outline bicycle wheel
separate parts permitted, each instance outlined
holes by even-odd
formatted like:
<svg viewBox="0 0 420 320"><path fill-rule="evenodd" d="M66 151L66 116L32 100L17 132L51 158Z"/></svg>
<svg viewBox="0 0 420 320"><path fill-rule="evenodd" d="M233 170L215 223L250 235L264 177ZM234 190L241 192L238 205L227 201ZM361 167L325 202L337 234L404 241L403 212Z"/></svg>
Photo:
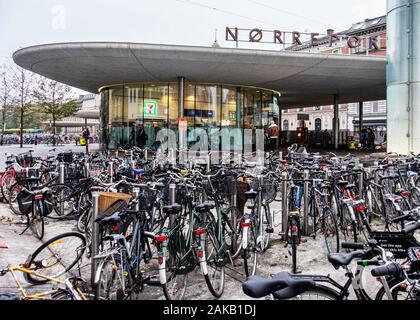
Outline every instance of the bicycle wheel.
<svg viewBox="0 0 420 320"><path fill-rule="evenodd" d="M95 300L123 300L126 298L125 295L124 288L130 288L129 282L130 276L129 272L124 272L119 256L115 255L110 255L101 262L98 267L96 271L95 294Z"/></svg>
<svg viewBox="0 0 420 320"><path fill-rule="evenodd" d="M418 187L411 189L410 202L413 208L415 208L420 207L420 188Z"/></svg>
<svg viewBox="0 0 420 320"><path fill-rule="evenodd" d="M15 182L15 175L11 173L7 173L2 177L1 184L1 193L3 197L4 201L6 201L6 203L9 199L10 189Z"/></svg>
<svg viewBox="0 0 420 320"><path fill-rule="evenodd" d="M342 205L340 220L340 226L339 228L345 242L350 241L358 242L357 241L357 225L356 221L352 221L351 214L347 205Z"/></svg>
<svg viewBox="0 0 420 320"><path fill-rule="evenodd" d="M256 275L258 259L257 260L258 255L257 242L257 238L254 226L252 224L247 230L247 236L246 234L248 244L247 248L243 251L243 256L245 272L247 278Z"/></svg>
<svg viewBox="0 0 420 320"><path fill-rule="evenodd" d="M224 260L226 257L227 252L220 252L220 244L212 229L209 229L207 235L205 252L207 264L207 269L208 273L204 275L207 286L211 293L215 298L219 298L223 295L224 289L224 281L225 277ZM224 256L220 256L221 253Z"/></svg>
<svg viewBox="0 0 420 320"><path fill-rule="evenodd" d="M236 207L231 207L225 212L224 216L229 220L229 224L226 220L223 225L224 232L226 245L230 249L231 259L236 260L240 256L241 250L242 237L241 222L241 215L239 211ZM231 218L235 217L235 219Z"/></svg>
<svg viewBox="0 0 420 320"><path fill-rule="evenodd" d="M28 261L24 264L29 268L35 268L36 272L42 275L52 278L57 278L71 270L81 258L86 248L86 239L81 233L71 232L59 235L49 240L42 245L31 254ZM25 279L29 282L35 284L42 284L49 281L33 275L24 273Z"/></svg>
<svg viewBox="0 0 420 320"><path fill-rule="evenodd" d="M61 184L57 184L50 187L52 191L54 207L53 211L56 215L51 218L65 218L73 215L77 212L76 207L78 203L78 195L76 191L71 187L67 185Z"/></svg>
<svg viewBox="0 0 420 320"><path fill-rule="evenodd" d="M167 249L165 264L166 270L166 282L162 286L163 291L164 295L167 300L183 300L186 292L188 277L188 272L179 272L180 268L177 257L178 257L177 247L178 240L182 241L181 239L177 239L178 234L173 234L169 239L169 243ZM183 249L179 253L181 257L186 253Z"/></svg>
<svg viewBox="0 0 420 320"><path fill-rule="evenodd" d="M261 213L262 221L262 233L261 248L264 253L267 249L268 249L270 241L271 235L271 233L267 231L269 230L267 229L272 228L273 224L271 212L270 213L269 207L265 206L261 206L262 214Z"/></svg>
<svg viewBox="0 0 420 320"><path fill-rule="evenodd" d="M33 202L33 207L32 216L30 217L31 229L38 239L42 240L42 239L44 235L44 221L45 211L44 204L42 201L38 201L34 203Z"/></svg>
<svg viewBox="0 0 420 320"><path fill-rule="evenodd" d="M293 274L297 274L297 248L298 240L296 235L292 235L290 239L291 243L292 253L292 272Z"/></svg>
<svg viewBox="0 0 420 320"><path fill-rule="evenodd" d="M20 192L22 191L25 186L23 183L17 182L11 187L8 195L8 199L9 207L12 211L14 213L17 215L22 215L21 211L20 213L19 205L17 201L17 197Z"/></svg>
<svg viewBox="0 0 420 320"><path fill-rule="evenodd" d="M385 294L385 290L383 286L379 289L379 290L375 298L375 300L379 301L382 300L396 300L394 301L400 300L404 301L405 299L406 301L413 300L418 300L419 292L407 292L406 288L402 287L398 287L391 292L392 299L389 298L387 294ZM399 283L400 281L393 279L388 282L388 286L391 288Z"/></svg>
<svg viewBox="0 0 420 320"><path fill-rule="evenodd" d="M330 208L325 208L323 214L323 221L322 226L325 242L327 249L328 253L340 253L340 244L338 228L336 218L334 214Z"/></svg>

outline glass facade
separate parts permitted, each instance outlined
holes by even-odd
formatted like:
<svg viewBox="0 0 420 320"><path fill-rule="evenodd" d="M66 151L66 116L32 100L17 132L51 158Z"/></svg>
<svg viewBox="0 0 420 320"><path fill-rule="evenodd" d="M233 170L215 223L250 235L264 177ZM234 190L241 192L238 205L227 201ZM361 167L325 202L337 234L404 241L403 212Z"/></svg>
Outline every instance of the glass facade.
<svg viewBox="0 0 420 320"><path fill-rule="evenodd" d="M158 130L168 128L177 132L180 115L178 105L178 83L158 84L140 84L113 86L101 90L101 131L102 146L108 149L129 148L139 144L137 132L143 127L147 135L146 147L154 146ZM217 133L223 128L267 129L271 121L278 122L279 116L278 93L270 90L254 88L219 85L186 83L184 89L184 117L188 123L188 128L202 128L210 135ZM195 141L189 141L190 145Z"/></svg>

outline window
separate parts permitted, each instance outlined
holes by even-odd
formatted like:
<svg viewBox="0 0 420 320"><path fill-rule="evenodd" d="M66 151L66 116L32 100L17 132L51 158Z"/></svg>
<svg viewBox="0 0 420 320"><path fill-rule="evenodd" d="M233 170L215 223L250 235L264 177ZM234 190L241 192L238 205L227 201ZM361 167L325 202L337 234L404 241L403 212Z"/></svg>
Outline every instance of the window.
<svg viewBox="0 0 420 320"><path fill-rule="evenodd" d="M379 103L378 101L374 101L372 104L372 113L378 113L379 111Z"/></svg>
<svg viewBox="0 0 420 320"><path fill-rule="evenodd" d="M283 123L283 131L288 131L289 129L289 122L288 120L284 120Z"/></svg>
<svg viewBox="0 0 420 320"><path fill-rule="evenodd" d="M318 117L315 121L315 131L321 131L322 129L322 120L319 118Z"/></svg>

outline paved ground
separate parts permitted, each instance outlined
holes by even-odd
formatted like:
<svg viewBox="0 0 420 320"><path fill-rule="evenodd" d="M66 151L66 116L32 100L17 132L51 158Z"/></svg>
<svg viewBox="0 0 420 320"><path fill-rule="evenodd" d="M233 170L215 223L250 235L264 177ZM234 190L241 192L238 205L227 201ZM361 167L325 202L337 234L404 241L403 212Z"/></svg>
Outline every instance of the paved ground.
<svg viewBox="0 0 420 320"><path fill-rule="evenodd" d="M29 229L25 234L19 235L24 228L20 223L20 218L12 213L5 204L0 204L0 242L8 243L9 249L0 249L0 266L17 265L25 261L29 254L42 244L34 237ZM337 271L327 262L327 253L323 239L319 237L316 240L307 237L304 242L298 249L298 264L302 272L309 274L329 275L341 284L347 282L343 271ZM291 258L288 250L277 235L272 240L269 250L259 258L258 267L258 274L266 277L283 271L291 271ZM238 261L235 267L229 265L226 269L226 279L225 292L222 299L242 300L247 298L242 292L242 283L245 279L242 263ZM198 270L189 277L186 299L213 299L208 291L203 278ZM46 227L46 234L44 239L48 240L54 236L68 231L75 230L75 221L58 222L50 219ZM8 293L17 292L17 288L11 276L0 277L0 293ZM146 299L162 299L161 289L147 288L139 298ZM275 213L276 223L276 235L281 230L281 203L274 203L272 208ZM4 153L20 153L21 149L15 146L7 147L2 146L0 150L0 154L4 157ZM37 146L35 155L44 155L52 147L44 146ZM65 146L59 150L83 151L83 147ZM41 289L29 286L20 276L23 285L31 291ZM0 156L0 165L5 161ZM43 287L50 288L50 284ZM88 276L89 265L86 272ZM30 150L29 146L24 150Z"/></svg>

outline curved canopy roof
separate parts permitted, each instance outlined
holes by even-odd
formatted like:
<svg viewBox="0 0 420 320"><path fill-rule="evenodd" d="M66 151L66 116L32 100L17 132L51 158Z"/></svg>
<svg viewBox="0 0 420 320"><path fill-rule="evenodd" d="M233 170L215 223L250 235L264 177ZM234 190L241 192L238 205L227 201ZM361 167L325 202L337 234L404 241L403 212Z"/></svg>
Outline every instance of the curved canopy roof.
<svg viewBox="0 0 420 320"><path fill-rule="evenodd" d="M181 76L192 82L217 83L260 87L279 91L282 95L280 103L282 107L295 106L327 105L332 103L334 94L338 94L340 103L386 99L386 59L382 57L351 55L350 56L256 50L164 45L124 43L63 43L42 45L25 48L15 52L13 59L19 66L50 78L96 94L99 88L110 85L126 83L147 82L164 82L175 81Z"/></svg>

